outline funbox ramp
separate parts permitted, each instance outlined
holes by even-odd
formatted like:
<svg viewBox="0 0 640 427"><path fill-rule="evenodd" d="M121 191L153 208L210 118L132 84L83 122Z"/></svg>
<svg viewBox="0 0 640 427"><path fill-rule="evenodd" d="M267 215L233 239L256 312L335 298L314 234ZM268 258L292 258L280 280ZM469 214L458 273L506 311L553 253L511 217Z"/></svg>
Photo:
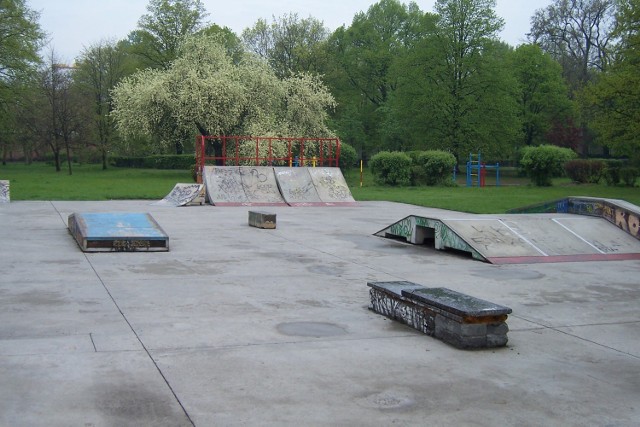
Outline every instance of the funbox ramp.
<svg viewBox="0 0 640 427"><path fill-rule="evenodd" d="M184 206L192 204L202 204L204 200L204 184L184 183L177 183L168 195L163 198L163 199L153 203L150 205L163 206L174 206L172 207Z"/></svg>
<svg viewBox="0 0 640 427"><path fill-rule="evenodd" d="M273 167L229 166L205 166L204 173L204 180L206 189L207 199L211 204L218 206L268 206L287 205L279 191L274 172Z"/></svg>
<svg viewBox="0 0 640 427"><path fill-rule="evenodd" d="M149 213L113 212L115 213L74 213L68 216L68 227L69 231L76 241L83 252L104 252L169 251L169 237Z"/></svg>
<svg viewBox="0 0 640 427"><path fill-rule="evenodd" d="M410 215L374 234L381 237L401 239L414 244L422 244L432 241L435 249L441 250L452 249L469 253L473 258L495 264L534 263L554 262L640 259L640 242L622 230L601 218L565 215L507 215L502 217L450 218L430 218Z"/></svg>
<svg viewBox="0 0 640 427"><path fill-rule="evenodd" d="M287 204L291 206L331 206L338 205L347 206L356 204L339 168L323 167L312 168L304 167L267 167L231 166L205 166L204 179L206 189L207 199L211 204L219 206L234 206L243 205L254 206L283 205Z"/></svg>

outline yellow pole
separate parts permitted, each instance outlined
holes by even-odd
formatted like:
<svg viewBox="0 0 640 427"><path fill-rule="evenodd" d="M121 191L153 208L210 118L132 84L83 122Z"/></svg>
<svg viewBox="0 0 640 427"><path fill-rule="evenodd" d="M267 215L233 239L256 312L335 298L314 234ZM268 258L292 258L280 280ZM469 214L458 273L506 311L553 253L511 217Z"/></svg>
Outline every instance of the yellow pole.
<svg viewBox="0 0 640 427"><path fill-rule="evenodd" d="M312 167L314 167L315 169L316 165L316 156L313 156L312 161Z"/></svg>
<svg viewBox="0 0 640 427"><path fill-rule="evenodd" d="M361 160L360 163L360 187L364 186L363 185L363 160Z"/></svg>

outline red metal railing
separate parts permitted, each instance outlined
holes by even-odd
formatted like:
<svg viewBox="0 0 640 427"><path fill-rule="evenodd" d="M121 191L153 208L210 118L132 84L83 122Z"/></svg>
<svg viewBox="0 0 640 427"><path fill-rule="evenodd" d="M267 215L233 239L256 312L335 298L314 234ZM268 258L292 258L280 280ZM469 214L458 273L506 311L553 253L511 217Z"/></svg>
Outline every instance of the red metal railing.
<svg viewBox="0 0 640 427"><path fill-rule="evenodd" d="M201 184L204 167L207 162L213 162L217 165L292 166L339 166L340 142L338 138L315 138L231 136L206 136L198 135L196 139L196 165L197 181Z"/></svg>

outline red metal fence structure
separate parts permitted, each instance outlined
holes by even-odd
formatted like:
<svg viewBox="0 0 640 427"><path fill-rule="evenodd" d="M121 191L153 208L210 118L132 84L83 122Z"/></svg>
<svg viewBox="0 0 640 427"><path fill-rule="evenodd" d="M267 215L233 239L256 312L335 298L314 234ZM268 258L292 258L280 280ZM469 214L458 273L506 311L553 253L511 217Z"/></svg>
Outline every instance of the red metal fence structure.
<svg viewBox="0 0 640 427"><path fill-rule="evenodd" d="M202 183L204 167L207 162L212 162L216 165L227 166L241 165L264 166L318 166L339 167L340 143L338 138L271 137L239 136L206 136L198 135L196 139L196 166L197 182Z"/></svg>

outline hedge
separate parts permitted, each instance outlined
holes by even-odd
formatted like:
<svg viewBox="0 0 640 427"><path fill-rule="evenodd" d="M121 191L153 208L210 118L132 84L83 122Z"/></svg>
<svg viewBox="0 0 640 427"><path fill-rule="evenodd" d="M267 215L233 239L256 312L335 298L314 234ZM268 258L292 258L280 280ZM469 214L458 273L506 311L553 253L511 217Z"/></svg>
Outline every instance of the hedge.
<svg viewBox="0 0 640 427"><path fill-rule="evenodd" d="M347 143L341 142L340 145L340 151L339 166L343 172L357 165L358 157L357 153L354 147Z"/></svg>
<svg viewBox="0 0 640 427"><path fill-rule="evenodd" d="M637 179L640 174L639 168L631 167L624 167L620 169L620 176L625 185L630 187L634 187Z"/></svg>
<svg viewBox="0 0 640 427"><path fill-rule="evenodd" d="M114 156L110 158L110 165L117 167L135 168L158 169L169 169L188 170L192 169L195 163L195 158L193 154L183 154L181 155L155 155L142 157Z"/></svg>
<svg viewBox="0 0 640 427"><path fill-rule="evenodd" d="M440 184L447 183L451 180L453 168L456 164L455 156L451 153L439 150L429 150L416 153L413 170L415 184L424 183L429 186Z"/></svg>
<svg viewBox="0 0 640 427"><path fill-rule="evenodd" d="M565 163L565 170L568 176L574 181L582 184L587 183L597 184L604 175L606 168L605 163L601 160L577 159L576 160L572 160Z"/></svg>
<svg viewBox="0 0 640 427"><path fill-rule="evenodd" d="M394 152L382 151L373 156L370 160L369 164L371 171L374 176L374 180L378 185L407 186L411 184L411 170L412 160L407 154L400 152Z"/></svg>

